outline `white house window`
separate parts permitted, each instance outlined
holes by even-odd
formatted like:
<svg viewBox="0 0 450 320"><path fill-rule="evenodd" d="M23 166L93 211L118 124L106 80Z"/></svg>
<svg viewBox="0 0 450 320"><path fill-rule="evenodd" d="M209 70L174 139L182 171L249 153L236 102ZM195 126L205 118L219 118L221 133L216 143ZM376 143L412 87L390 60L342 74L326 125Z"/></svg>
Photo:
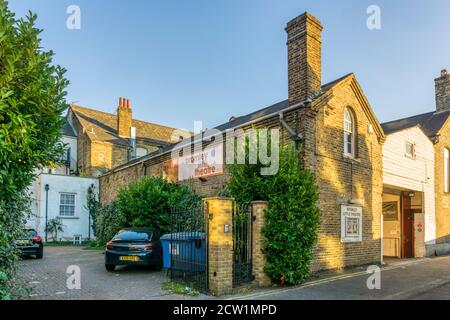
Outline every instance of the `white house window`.
<svg viewBox="0 0 450 320"><path fill-rule="evenodd" d="M355 120L352 111L348 108L346 108L344 114L344 155L352 157L355 157L356 153L355 151L356 147L355 139L356 133L356 129Z"/></svg>
<svg viewBox="0 0 450 320"><path fill-rule="evenodd" d="M139 158L144 156L147 155L147 149L140 147L139 146L136 150L136 157Z"/></svg>
<svg viewBox="0 0 450 320"><path fill-rule="evenodd" d="M60 210L59 215L62 216L68 216L70 217L75 215L75 194L61 193L60 196Z"/></svg>
<svg viewBox="0 0 450 320"><path fill-rule="evenodd" d="M410 142L406 142L405 147L405 151L406 155L411 157L415 157L415 144Z"/></svg>
<svg viewBox="0 0 450 320"><path fill-rule="evenodd" d="M444 192L450 192L450 174L449 176L450 168L450 153L449 149L445 148L444 151Z"/></svg>

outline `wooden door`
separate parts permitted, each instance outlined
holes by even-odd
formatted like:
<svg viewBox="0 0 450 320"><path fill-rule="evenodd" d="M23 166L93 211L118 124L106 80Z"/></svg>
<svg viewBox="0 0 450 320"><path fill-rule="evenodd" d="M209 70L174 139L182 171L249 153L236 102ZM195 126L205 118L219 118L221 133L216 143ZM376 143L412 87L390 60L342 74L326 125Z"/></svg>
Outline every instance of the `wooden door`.
<svg viewBox="0 0 450 320"><path fill-rule="evenodd" d="M411 199L407 193L403 192L402 195L402 258L414 258L414 216L413 212L411 208Z"/></svg>

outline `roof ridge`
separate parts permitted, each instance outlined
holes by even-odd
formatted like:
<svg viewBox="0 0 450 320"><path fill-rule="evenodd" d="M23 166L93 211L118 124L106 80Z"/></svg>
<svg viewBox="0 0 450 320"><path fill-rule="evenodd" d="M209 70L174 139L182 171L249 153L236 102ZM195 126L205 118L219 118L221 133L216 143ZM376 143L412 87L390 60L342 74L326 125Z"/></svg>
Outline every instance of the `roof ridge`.
<svg viewBox="0 0 450 320"><path fill-rule="evenodd" d="M132 121L134 122L134 121L142 123L169 129L183 130L184 131L189 132L189 130L183 129L178 128L166 125L163 125L152 122L147 121L139 119L134 119L133 117ZM101 110L95 109L88 107L72 104L69 106L73 108L73 107L87 110L91 111L108 115L113 117L117 117L117 114L112 113L103 111Z"/></svg>
<svg viewBox="0 0 450 320"><path fill-rule="evenodd" d="M404 120L410 119L427 115L432 115L436 113L433 111L431 112L427 112L410 116L393 120L392 120L385 122L381 123L381 125L387 125L396 122Z"/></svg>

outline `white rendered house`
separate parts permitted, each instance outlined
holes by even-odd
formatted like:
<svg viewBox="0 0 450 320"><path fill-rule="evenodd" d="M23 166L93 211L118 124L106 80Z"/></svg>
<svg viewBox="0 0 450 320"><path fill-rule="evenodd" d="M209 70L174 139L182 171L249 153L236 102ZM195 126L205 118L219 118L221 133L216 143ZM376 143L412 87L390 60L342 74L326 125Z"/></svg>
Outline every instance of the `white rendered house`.
<svg viewBox="0 0 450 320"><path fill-rule="evenodd" d="M88 178L77 176L77 136L70 124L67 121L62 130L62 142L66 147L66 153L62 160L62 166L55 168L45 168L39 171L35 180L29 188L29 190L32 200L32 214L27 223L27 227L35 228L45 241L46 235L48 241L55 240L72 240L80 235L82 239L93 238L93 233L87 207L87 198L89 188L93 186L95 191L98 192L98 179L90 177ZM63 226L63 232L58 232L57 239L52 239L52 234L46 234L45 229L46 222L56 218L60 219Z"/></svg>

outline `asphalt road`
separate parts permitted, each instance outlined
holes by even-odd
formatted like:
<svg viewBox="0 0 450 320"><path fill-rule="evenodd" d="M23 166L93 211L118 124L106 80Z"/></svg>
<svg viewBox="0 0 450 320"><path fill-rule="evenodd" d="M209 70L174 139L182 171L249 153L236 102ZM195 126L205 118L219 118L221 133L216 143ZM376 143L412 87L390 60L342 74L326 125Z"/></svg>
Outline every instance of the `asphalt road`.
<svg viewBox="0 0 450 320"><path fill-rule="evenodd" d="M450 256L409 260L404 261L398 260L392 260L380 270L380 289L369 289L367 285L368 278L374 274L368 274L366 268L361 268L332 276L328 275L306 283L302 286L294 288L270 289L261 290L245 295L230 297L230 299L281 300L315 300L319 299L336 300L340 299L349 300L450 300Z"/></svg>
<svg viewBox="0 0 450 320"><path fill-rule="evenodd" d="M120 267L114 272L107 272L104 267L103 252L96 250L87 250L77 247L46 247L43 259L26 258L20 262L19 270L20 278L33 289L27 298L36 300L71 299L83 300L124 299L138 300L143 299L193 299L184 296L174 295L162 289L163 282L167 281L163 272L157 272L143 267ZM392 260L380 270L380 289L369 289L367 285L368 278L374 274L367 274L365 267L336 274L328 273L307 282L302 286L291 288L278 288L260 289L241 295L222 297L226 299L287 300L328 299L332 300L339 299L351 300L356 299L442 299L450 299L450 256L436 258L401 261L402 260ZM67 285L67 279L72 275L68 273L68 266L78 266L80 271L80 289L69 289ZM201 295L194 299L211 299L212 297Z"/></svg>

